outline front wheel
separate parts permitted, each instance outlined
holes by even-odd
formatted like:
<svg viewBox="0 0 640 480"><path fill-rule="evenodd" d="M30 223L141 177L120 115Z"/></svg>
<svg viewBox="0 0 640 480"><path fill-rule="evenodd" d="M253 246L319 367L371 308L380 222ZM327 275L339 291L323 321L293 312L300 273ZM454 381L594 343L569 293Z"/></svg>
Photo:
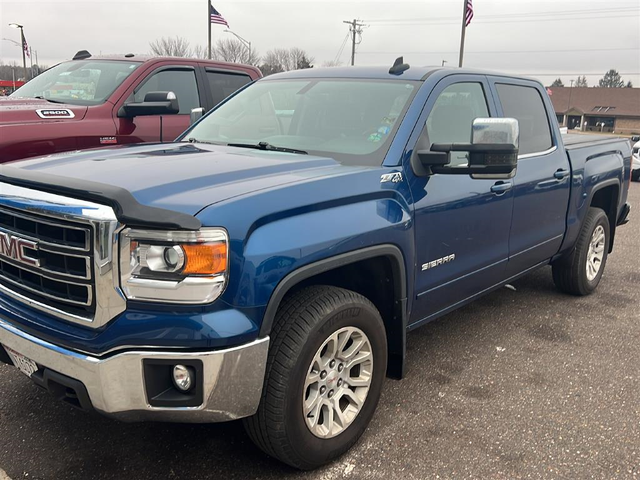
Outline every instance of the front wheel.
<svg viewBox="0 0 640 480"><path fill-rule="evenodd" d="M640 181L640 169L635 169L637 170L633 170L631 176L632 174L632 180L638 182L636 181Z"/></svg>
<svg viewBox="0 0 640 480"><path fill-rule="evenodd" d="M297 292L284 301L277 314L273 330L262 399L256 415L244 421L246 430L256 445L268 454L296 468L313 469L333 460L348 450L364 432L376 409L386 371L387 351L385 328L379 313L373 304L363 296L349 290L326 286L312 286Z"/></svg>
<svg viewBox="0 0 640 480"><path fill-rule="evenodd" d="M602 209L591 207L588 211L575 247L572 253L552 264L552 269L554 282L559 289L568 293L581 296L590 294L596 289L602 277L608 256L610 241L610 226L608 217Z"/></svg>

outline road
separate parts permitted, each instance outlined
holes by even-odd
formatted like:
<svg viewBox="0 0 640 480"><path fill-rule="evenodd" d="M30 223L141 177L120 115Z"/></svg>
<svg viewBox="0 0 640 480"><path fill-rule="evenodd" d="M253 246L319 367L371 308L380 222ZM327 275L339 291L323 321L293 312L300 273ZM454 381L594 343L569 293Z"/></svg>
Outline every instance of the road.
<svg viewBox="0 0 640 480"><path fill-rule="evenodd" d="M239 423L217 425L123 424L56 403L10 366L0 365L0 467L13 479L298 479L396 479L465 478L476 479L555 478L585 479L640 478L640 209L636 208L635 221L620 229L600 289L591 297L577 298L557 293L552 283L550 269L543 269L513 284L516 290L505 288L410 334L408 345L408 375L402 382L387 380L377 414L364 436L352 451L325 469L305 473L293 471L259 452L246 437ZM640 184L634 183L629 201L640 208Z"/></svg>

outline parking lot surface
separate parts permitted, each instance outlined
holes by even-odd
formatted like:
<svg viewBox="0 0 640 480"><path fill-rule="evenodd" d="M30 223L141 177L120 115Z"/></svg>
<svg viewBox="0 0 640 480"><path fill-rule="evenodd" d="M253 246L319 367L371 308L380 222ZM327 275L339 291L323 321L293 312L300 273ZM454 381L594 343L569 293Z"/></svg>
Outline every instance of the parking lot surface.
<svg viewBox="0 0 640 480"><path fill-rule="evenodd" d="M408 344L408 376L402 381L387 380L376 416L360 442L336 463L314 472L295 472L264 455L247 439L240 423L209 425L156 424L126 424L74 410L49 398L14 368L0 365L0 480L4 469L10 478L49 479L327 479L534 478L607 479L640 477L640 184L633 183L629 200L636 208L630 224L619 229L614 253L609 259L603 280L595 295L579 299L555 291L548 267L514 283L515 290L504 288L410 334Z"/></svg>

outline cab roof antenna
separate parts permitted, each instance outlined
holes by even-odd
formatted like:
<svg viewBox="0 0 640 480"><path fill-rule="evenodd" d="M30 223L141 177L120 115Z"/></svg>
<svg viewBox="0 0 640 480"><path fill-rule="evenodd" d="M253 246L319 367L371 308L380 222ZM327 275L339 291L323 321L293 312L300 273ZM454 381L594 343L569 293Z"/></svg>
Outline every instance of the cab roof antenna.
<svg viewBox="0 0 640 480"><path fill-rule="evenodd" d="M390 68L389 73L393 75L401 75L402 73L410 68L410 65L405 63L402 56L400 56L395 60L394 65Z"/></svg>

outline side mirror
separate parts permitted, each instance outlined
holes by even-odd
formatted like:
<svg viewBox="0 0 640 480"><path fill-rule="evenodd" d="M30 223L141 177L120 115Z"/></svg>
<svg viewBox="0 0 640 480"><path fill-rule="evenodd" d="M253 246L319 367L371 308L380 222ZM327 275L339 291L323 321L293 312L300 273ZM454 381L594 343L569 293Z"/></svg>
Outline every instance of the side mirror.
<svg viewBox="0 0 640 480"><path fill-rule="evenodd" d="M484 178L501 178L514 176L517 166L519 131L518 120L510 118L478 118L473 121L471 143L432 144L430 150L418 150L417 156L424 169L433 173L448 174L480 175ZM450 167L450 152L469 152L469 161L467 165Z"/></svg>
<svg viewBox="0 0 640 480"><path fill-rule="evenodd" d="M179 105L175 93L159 91L157 92L148 92L145 96L143 102L130 103L123 105L118 114L119 117L130 117L156 115L176 114L179 113Z"/></svg>
<svg viewBox="0 0 640 480"><path fill-rule="evenodd" d="M197 107L199 108L193 108L190 113L190 124L192 125L195 123L204 115L205 109L201 107Z"/></svg>
<svg viewBox="0 0 640 480"><path fill-rule="evenodd" d="M640 141L640 136L636 135L635 135L631 137L631 141L633 142L637 142Z"/></svg>

